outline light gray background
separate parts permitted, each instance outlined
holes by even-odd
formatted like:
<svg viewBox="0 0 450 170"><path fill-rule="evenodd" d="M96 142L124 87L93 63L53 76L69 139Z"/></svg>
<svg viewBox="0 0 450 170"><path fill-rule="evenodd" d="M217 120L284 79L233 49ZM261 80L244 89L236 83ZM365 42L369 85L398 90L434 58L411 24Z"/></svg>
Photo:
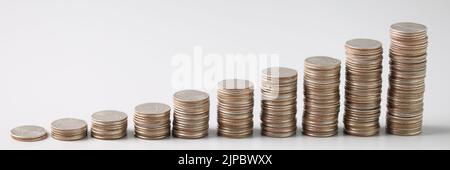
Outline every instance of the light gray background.
<svg viewBox="0 0 450 170"><path fill-rule="evenodd" d="M0 149L450 149L450 93L449 68L450 13L448 0L388 0L366 1L357 0L271 1L258 0L246 1L236 0L220 1L208 0L196 1L166 0L162 1L112 0L81 0L75 1L51 0L0 0ZM75 142L62 142L51 139L34 143L23 143L12 140L8 134L13 127L24 124L35 124L50 128L51 121L63 117L78 117L90 122L90 113L105 109L125 110L131 116L135 105L145 102L156 101L171 104L171 96L176 91L171 84L171 56L178 53L192 53L193 46L202 45L205 51L217 53L276 53L280 55L281 65L298 69L301 73L304 58L315 55L327 55L344 59L344 43L347 39L362 37L377 39L388 49L389 41L388 27L398 21L412 21L426 24L429 29L430 43L426 89L424 134L416 137L400 137L383 134L377 137L363 138L340 135L336 137L322 139L302 136L284 139L260 137L258 116L260 108L256 107L256 133L253 138L238 140L219 138L215 135L216 120L215 107L216 101L212 100L211 133L208 138L197 140L170 139L157 141L136 140L130 133L127 139L115 141L103 141L91 139ZM388 68L388 60L385 54L383 98L386 99ZM213 99L217 96L213 89L203 89L209 91ZM299 97L299 116L303 106ZM383 107L383 128L385 123L384 119L385 107Z"/></svg>

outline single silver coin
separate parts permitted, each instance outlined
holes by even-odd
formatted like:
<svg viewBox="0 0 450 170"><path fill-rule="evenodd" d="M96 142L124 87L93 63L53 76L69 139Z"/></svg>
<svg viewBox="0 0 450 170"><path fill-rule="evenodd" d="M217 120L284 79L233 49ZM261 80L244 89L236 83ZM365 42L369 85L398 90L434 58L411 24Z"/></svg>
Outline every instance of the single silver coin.
<svg viewBox="0 0 450 170"><path fill-rule="evenodd" d="M370 39L353 39L346 42L346 46L353 49L362 50L370 50L382 48L382 44L378 41Z"/></svg>
<svg viewBox="0 0 450 170"><path fill-rule="evenodd" d="M167 105L162 103L143 103L145 104L141 104L135 107L135 112L141 114L161 114L165 113L170 112L171 107Z"/></svg>
<svg viewBox="0 0 450 170"><path fill-rule="evenodd" d="M334 58L323 56L316 56L314 57L310 57L304 60L306 65L310 65L318 68L329 69L335 68L340 66L341 63L340 60Z"/></svg>
<svg viewBox="0 0 450 170"><path fill-rule="evenodd" d="M62 131L66 131L79 130L87 127L87 125L85 121L79 119L71 118L62 118L64 119L59 119L53 122L52 121L51 127L52 125L52 129L54 129Z"/></svg>
<svg viewBox="0 0 450 170"><path fill-rule="evenodd" d="M399 23L398 23L391 25L391 29L396 31L397 32L408 34L414 34L426 32L427 28L426 26L421 24L409 22L401 22Z"/></svg>
<svg viewBox="0 0 450 170"><path fill-rule="evenodd" d="M103 110L105 111L100 111L93 114L92 116L92 120L98 122L118 122L127 119L127 114L123 112L111 110Z"/></svg>
<svg viewBox="0 0 450 170"><path fill-rule="evenodd" d="M208 93L202 92L203 91L193 90L185 90L175 93L174 96L175 100L183 102L196 102L204 100L207 100L209 97Z"/></svg>

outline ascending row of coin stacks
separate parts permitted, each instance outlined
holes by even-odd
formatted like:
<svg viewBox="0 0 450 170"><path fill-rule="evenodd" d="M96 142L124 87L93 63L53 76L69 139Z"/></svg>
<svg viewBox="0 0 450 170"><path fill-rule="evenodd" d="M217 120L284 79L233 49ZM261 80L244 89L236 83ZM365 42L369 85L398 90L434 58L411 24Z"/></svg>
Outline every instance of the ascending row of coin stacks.
<svg viewBox="0 0 450 170"><path fill-rule="evenodd" d="M423 114L428 41L427 28L423 25L415 23L398 23L392 25L390 29L391 42L390 49L390 68L388 97L387 128L388 133L406 136L417 135L422 132ZM345 112L344 121L346 134L361 136L372 136L379 133L380 102L382 78L382 58L383 50L379 41L366 39L356 39L346 42L346 58ZM311 136L322 137L335 136L338 132L338 122L340 102L339 86L340 82L340 61L329 57L310 57L305 60L304 69L304 95L303 134ZM263 135L273 137L289 137L296 134L297 122L296 116L297 108L297 71L287 68L276 67L265 69L262 73L261 127ZM251 136L253 132L253 85L247 80L226 80L219 83L218 96L218 135L234 138L239 138ZM209 94L194 90L184 90L174 94L174 119L172 132L175 137L193 139L204 137L208 135L209 119ZM135 136L144 139L161 139L170 136L170 107L164 104L156 103L147 103L136 107L134 116ZM93 114L91 134L94 138L111 140L124 137L127 133L127 116L124 112L112 111L102 111ZM51 135L54 139L68 141L84 139L87 135L87 124L82 120L70 118L63 118L51 123ZM45 128L30 125L16 127L11 132L11 137L17 140L29 142L42 140L48 137Z"/></svg>
<svg viewBox="0 0 450 170"><path fill-rule="evenodd" d="M310 57L305 60L304 69L304 103L303 126L303 132L305 135L317 137L328 137L336 135L338 132L338 121L340 106L340 96L339 92L341 62L338 60L333 58L320 56L318 57Z"/></svg>
<svg viewBox="0 0 450 170"><path fill-rule="evenodd" d="M387 127L387 131L392 134L405 136L416 135L420 134L422 130L423 108L424 105L423 100L425 89L425 83L427 56L427 50L428 42L427 29L424 25L413 23L398 23L392 25L390 31L391 36L390 57L390 68L388 100Z"/></svg>
<svg viewBox="0 0 450 170"><path fill-rule="evenodd" d="M169 137L170 133L170 113L171 109L168 105L160 103L147 103L136 106L135 108L134 123L135 131L134 135L138 138L145 139L161 139Z"/></svg>
<svg viewBox="0 0 450 170"><path fill-rule="evenodd" d="M367 39L354 39L346 42L345 46L347 58L346 59L346 72L345 95L345 112L344 121L346 134L358 136L373 136L379 134L380 123L379 125L382 80L382 57L383 51L381 43L375 40Z"/></svg>
<svg viewBox="0 0 450 170"><path fill-rule="evenodd" d="M262 135L273 137L289 137L295 135L297 130L297 121L296 117L297 109L297 88L298 74L296 70L282 67L274 67L266 69L262 72L262 79L261 81L262 85L261 90L262 94L261 107L262 108L261 115L261 121Z"/></svg>
<svg viewBox="0 0 450 170"><path fill-rule="evenodd" d="M226 137L235 138L243 138L251 136L253 133L253 112L254 102L253 98L254 92L254 86L250 81L237 79L232 79L221 81L218 85L218 105L217 109L218 113L218 135Z"/></svg>
<svg viewBox="0 0 450 170"><path fill-rule="evenodd" d="M204 137L208 135L209 125L209 119L210 99L208 94L204 92L193 90L184 90L174 94L174 111L173 134L175 137L189 139L195 139Z"/></svg>

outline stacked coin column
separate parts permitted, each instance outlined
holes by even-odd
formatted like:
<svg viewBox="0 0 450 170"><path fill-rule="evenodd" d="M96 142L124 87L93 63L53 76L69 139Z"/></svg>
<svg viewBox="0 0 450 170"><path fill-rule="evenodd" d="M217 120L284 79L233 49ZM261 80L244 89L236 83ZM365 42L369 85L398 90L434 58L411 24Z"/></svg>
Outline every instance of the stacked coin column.
<svg viewBox="0 0 450 170"><path fill-rule="evenodd" d="M137 138L144 139L152 140L159 139L163 139L169 137L170 133L170 112L171 108L168 105L160 103L144 103L146 104L141 104L135 107L134 123L135 131L135 135Z"/></svg>
<svg viewBox="0 0 450 170"><path fill-rule="evenodd" d="M34 142L43 140L47 138L48 136L48 134L45 128L39 126L29 125L23 125L25 126L20 126L15 128L11 130L11 137L14 139L18 141L27 142Z"/></svg>
<svg viewBox="0 0 450 170"><path fill-rule="evenodd" d="M218 135L233 138L243 138L251 136L253 133L253 116L254 98L253 100L254 90L253 83L246 80L233 79L221 81L218 85Z"/></svg>
<svg viewBox="0 0 450 170"><path fill-rule="evenodd" d="M278 137L280 138L292 136L296 134L297 126L297 121L296 117L297 109L297 88L298 74L296 70L280 67L274 67L263 70L262 75L262 85L261 89L262 95L262 106L261 119L262 135L273 137Z"/></svg>
<svg viewBox="0 0 450 170"><path fill-rule="evenodd" d="M427 30L424 25L413 23L398 23L392 25L390 31L391 36L390 57L390 70L388 100L387 127L387 131L392 134L404 136L410 136L420 134L422 130L423 108L424 105L423 100L425 88L426 65L427 59L427 49L428 41Z"/></svg>
<svg viewBox="0 0 450 170"><path fill-rule="evenodd" d="M79 119L71 118L62 118L64 119L59 119L51 123L51 135L54 139L64 141L73 141L80 140L86 138L87 134L88 127L85 121Z"/></svg>
<svg viewBox="0 0 450 170"><path fill-rule="evenodd" d="M382 79L382 55L383 51L381 43L375 40L367 39L354 39L346 42L345 46L347 55L346 62L346 73L345 96L345 112L344 121L346 134L358 136L373 136L379 134L380 123L379 125Z"/></svg>
<svg viewBox="0 0 450 170"><path fill-rule="evenodd" d="M101 111L97 112L92 115L92 119L91 136L98 139L106 140L110 140L119 139L127 135L128 116L124 113L119 111L107 110L103 111Z"/></svg>
<svg viewBox="0 0 450 170"><path fill-rule="evenodd" d="M208 135L209 123L209 113L210 103L209 96L207 93L195 90L183 90L185 91L180 91L174 94L174 111L173 134L175 137L189 139L195 139L204 137Z"/></svg>
<svg viewBox="0 0 450 170"><path fill-rule="evenodd" d="M328 57L310 57L305 60L304 69L304 101L303 126L303 134L316 137L328 137L336 135L338 132L338 121L340 106L340 96L339 92L340 76L340 60Z"/></svg>

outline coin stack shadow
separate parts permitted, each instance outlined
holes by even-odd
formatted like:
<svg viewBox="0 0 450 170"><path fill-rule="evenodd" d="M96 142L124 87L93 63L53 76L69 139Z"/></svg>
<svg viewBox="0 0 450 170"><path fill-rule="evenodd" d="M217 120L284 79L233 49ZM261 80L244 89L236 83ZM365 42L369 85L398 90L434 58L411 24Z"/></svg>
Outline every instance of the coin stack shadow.
<svg viewBox="0 0 450 170"><path fill-rule="evenodd" d="M174 94L174 112L173 133L174 137L182 138L187 139L196 139L205 137L208 135L209 125L209 119L210 101L209 96L207 93L195 90L183 90L185 91L180 91Z"/></svg>
<svg viewBox="0 0 450 170"><path fill-rule="evenodd" d="M383 53L382 44L376 40L366 39L354 39L346 42L345 46L347 55L346 62L346 73L345 96L345 113L344 117L345 133L350 135L359 136L373 136L379 134L380 125L379 121L380 115L380 107L382 87L382 65Z"/></svg>
<svg viewBox="0 0 450 170"><path fill-rule="evenodd" d="M420 134L422 132L423 114L423 100L425 89L426 66L427 60L427 53L428 39L426 26L415 23L407 23L405 22L393 24L390 29L391 42L390 51L390 69L388 99L387 128L387 132L395 135L406 136L411 136Z"/></svg>
<svg viewBox="0 0 450 170"><path fill-rule="evenodd" d="M134 123L135 131L134 135L138 138L143 139L151 140L162 139L166 138L170 136L170 113L171 109L168 105L160 103L145 103L139 105L135 107Z"/></svg>
<svg viewBox="0 0 450 170"><path fill-rule="evenodd" d="M340 106L340 91L339 87L340 81L340 60L329 57L317 56L319 57L310 57L305 60L304 69L304 98L303 129L303 134L315 137L328 137L338 135L338 121Z"/></svg>
<svg viewBox="0 0 450 170"><path fill-rule="evenodd" d="M233 138L243 138L251 136L253 133L253 113L254 101L253 97L254 93L254 88L253 83L247 80L233 79L221 81L218 85L218 135L221 136Z"/></svg>
<svg viewBox="0 0 450 170"><path fill-rule="evenodd" d="M51 126L52 132L51 130L51 135L54 139L64 141L72 141L84 139L87 135L87 131L88 129L87 125L85 121L79 119L69 118L62 118L64 119L59 119L53 122L52 122Z"/></svg>
<svg viewBox="0 0 450 170"><path fill-rule="evenodd" d="M100 111L93 114L92 115L92 119L91 136L97 139L106 140L113 140L122 138L126 136L127 134L128 117L125 113L118 111L108 110L104 110L106 111Z"/></svg>
<svg viewBox="0 0 450 170"><path fill-rule="evenodd" d="M261 114L261 121L262 135L270 137L284 138L294 136L297 130L297 121L296 117L297 109L297 91L298 71L289 68L279 67L273 67L263 70L261 79L262 85L261 89L262 97L261 105L262 109Z"/></svg>

